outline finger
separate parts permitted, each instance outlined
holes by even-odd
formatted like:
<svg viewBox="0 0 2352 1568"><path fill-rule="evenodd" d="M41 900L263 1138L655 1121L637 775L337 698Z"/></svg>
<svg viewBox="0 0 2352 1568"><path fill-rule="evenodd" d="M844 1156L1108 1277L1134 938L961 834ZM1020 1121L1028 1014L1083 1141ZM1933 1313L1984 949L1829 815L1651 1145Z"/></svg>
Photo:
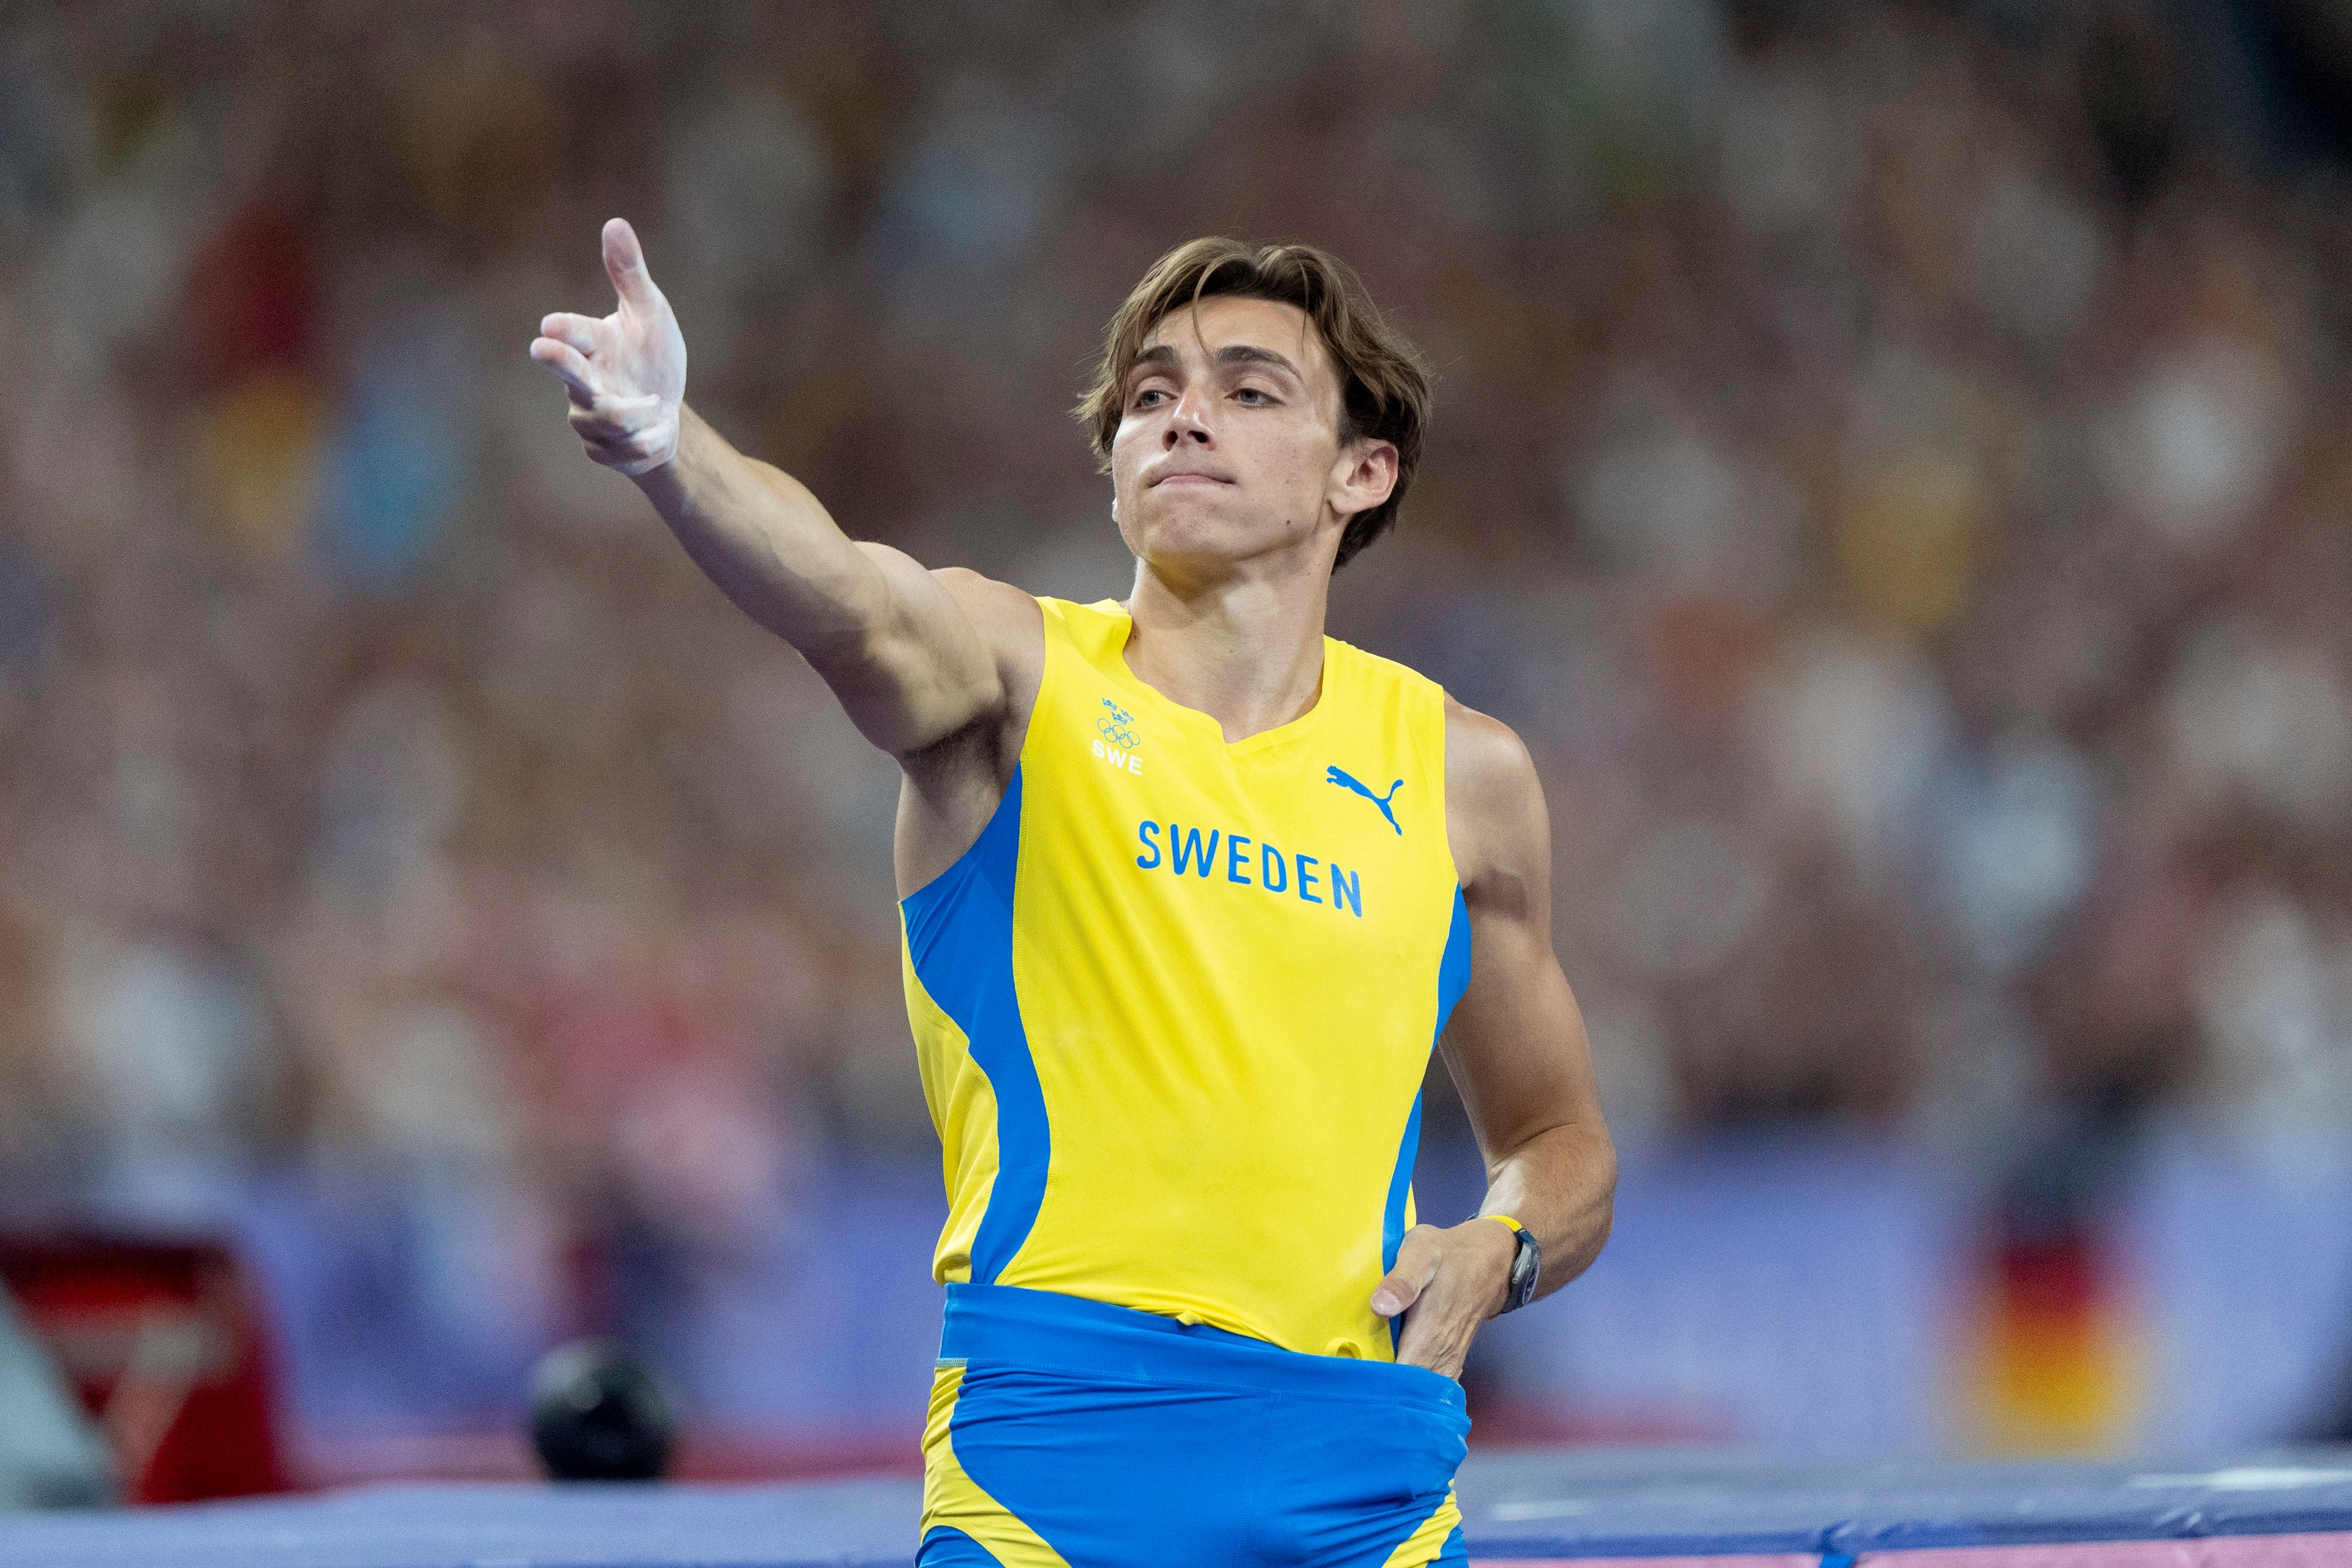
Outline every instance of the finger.
<svg viewBox="0 0 2352 1568"><path fill-rule="evenodd" d="M620 397L602 393L584 404L576 400L566 416L575 431L585 438L625 438L660 423L660 400L655 396Z"/></svg>
<svg viewBox="0 0 2352 1568"><path fill-rule="evenodd" d="M1464 1299L1457 1279L1447 1275L1424 1284L1417 1300L1400 1321L1397 1342L1397 1359L1457 1377L1469 1343L1477 1328L1475 1304Z"/></svg>
<svg viewBox="0 0 2352 1568"><path fill-rule="evenodd" d="M621 466L641 462L655 455L646 435L609 432L601 435L581 430L580 435L586 452L593 459L609 466Z"/></svg>
<svg viewBox="0 0 2352 1568"><path fill-rule="evenodd" d="M574 404L583 407L592 403L597 395L592 369L585 358L570 344L546 336L534 338L530 350L530 356L563 381Z"/></svg>
<svg viewBox="0 0 2352 1568"><path fill-rule="evenodd" d="M1371 1299L1372 1310L1381 1316L1391 1317L1411 1307L1437 1270L1439 1257L1432 1227L1418 1226L1402 1239L1394 1267L1376 1288Z"/></svg>
<svg viewBox="0 0 2352 1568"><path fill-rule="evenodd" d="M583 447L586 454L596 464L627 473L635 473L654 465L656 455L635 443L626 443L617 446L586 443Z"/></svg>
<svg viewBox="0 0 2352 1568"><path fill-rule="evenodd" d="M1396 1359L1402 1363L1423 1367L1451 1377L1459 1377L1475 1326L1456 1306L1448 1310L1433 1297L1408 1314L1396 1348Z"/></svg>
<svg viewBox="0 0 2352 1568"><path fill-rule="evenodd" d="M575 422L574 430L592 457L599 461L614 463L636 461L653 455L652 434Z"/></svg>
<svg viewBox="0 0 2352 1568"><path fill-rule="evenodd" d="M570 312L553 312L542 319L541 335L570 345L583 355L593 358L607 348L607 330L604 321Z"/></svg>
<svg viewBox="0 0 2352 1568"><path fill-rule="evenodd" d="M593 411L574 407L569 416L574 432L599 461L636 461L651 458L666 446L667 431L657 424L640 426L616 423Z"/></svg>
<svg viewBox="0 0 2352 1568"><path fill-rule="evenodd" d="M619 297L633 306L648 307L656 297L641 246L631 226L622 217L610 218L602 232L602 248L605 268Z"/></svg>
<svg viewBox="0 0 2352 1568"><path fill-rule="evenodd" d="M632 477L639 475L671 459L673 450L652 435L648 434L613 443L585 442L584 448L591 460Z"/></svg>
<svg viewBox="0 0 2352 1568"><path fill-rule="evenodd" d="M568 420L575 435L592 444L610 444L631 439L635 433L633 428L610 417L599 408L574 405L568 412Z"/></svg>

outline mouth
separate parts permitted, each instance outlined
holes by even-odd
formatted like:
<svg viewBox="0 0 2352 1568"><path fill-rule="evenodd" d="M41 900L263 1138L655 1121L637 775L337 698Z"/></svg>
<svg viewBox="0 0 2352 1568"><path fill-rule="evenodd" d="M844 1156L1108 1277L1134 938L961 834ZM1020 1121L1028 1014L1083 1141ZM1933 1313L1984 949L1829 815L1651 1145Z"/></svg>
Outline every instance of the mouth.
<svg viewBox="0 0 2352 1568"><path fill-rule="evenodd" d="M1151 481L1151 488L1162 488L1171 486L1214 486L1230 484L1232 480L1196 471L1182 471L1165 475Z"/></svg>

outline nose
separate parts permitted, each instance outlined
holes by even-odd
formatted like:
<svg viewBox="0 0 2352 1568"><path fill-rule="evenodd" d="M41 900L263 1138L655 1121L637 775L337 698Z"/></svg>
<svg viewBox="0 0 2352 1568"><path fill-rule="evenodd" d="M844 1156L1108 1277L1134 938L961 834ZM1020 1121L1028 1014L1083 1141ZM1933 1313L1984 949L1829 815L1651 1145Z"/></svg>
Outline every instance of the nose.
<svg viewBox="0 0 2352 1568"><path fill-rule="evenodd" d="M1163 449L1171 451L1189 441L1206 447L1213 445L1213 435L1207 419L1207 399L1202 389L1190 385L1180 396L1163 433Z"/></svg>

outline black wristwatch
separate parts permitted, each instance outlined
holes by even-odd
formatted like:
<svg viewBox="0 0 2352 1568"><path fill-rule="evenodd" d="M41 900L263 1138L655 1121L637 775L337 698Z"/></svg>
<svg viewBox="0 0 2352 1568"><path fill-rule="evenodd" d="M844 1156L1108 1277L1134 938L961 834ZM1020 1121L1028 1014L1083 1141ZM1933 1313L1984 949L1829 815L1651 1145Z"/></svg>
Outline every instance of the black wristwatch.
<svg viewBox="0 0 2352 1568"><path fill-rule="evenodd" d="M1486 1215L1507 1226L1515 1235L1517 1247L1508 1278L1506 1300L1497 1315L1523 1307L1534 1299L1541 1267L1540 1247L1534 1236L1515 1218L1505 1215Z"/></svg>

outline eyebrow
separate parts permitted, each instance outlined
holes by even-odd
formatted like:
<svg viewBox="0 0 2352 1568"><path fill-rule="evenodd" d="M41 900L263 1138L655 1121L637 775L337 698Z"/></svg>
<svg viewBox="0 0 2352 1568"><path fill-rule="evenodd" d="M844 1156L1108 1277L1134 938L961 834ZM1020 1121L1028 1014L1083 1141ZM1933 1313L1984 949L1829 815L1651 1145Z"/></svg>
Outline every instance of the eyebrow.
<svg viewBox="0 0 2352 1568"><path fill-rule="evenodd" d="M1230 344L1216 350L1212 357L1219 364L1260 363L1280 369L1303 381L1304 377L1294 363L1285 356L1272 350L1250 344ZM1173 367L1181 357L1171 344L1160 343L1139 352L1129 374L1150 365L1154 369Z"/></svg>

